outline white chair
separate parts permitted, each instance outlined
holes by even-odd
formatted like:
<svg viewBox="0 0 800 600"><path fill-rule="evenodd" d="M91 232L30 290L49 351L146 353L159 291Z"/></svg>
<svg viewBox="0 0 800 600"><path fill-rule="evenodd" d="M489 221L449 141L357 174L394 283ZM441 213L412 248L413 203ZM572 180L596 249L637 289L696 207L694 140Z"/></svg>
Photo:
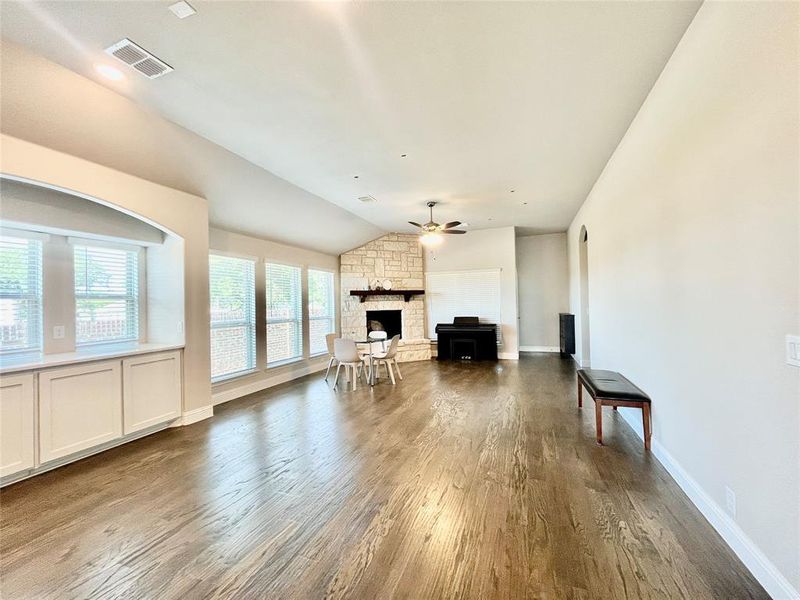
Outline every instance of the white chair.
<svg viewBox="0 0 800 600"><path fill-rule="evenodd" d="M400 334L393 336L389 344L389 347L386 352L373 355L373 363L376 370L376 376L381 372L379 368L381 364L385 365L388 374L391 380L392 384L396 384L392 364L395 368L398 376L402 381L402 377L396 357L398 344L399 344Z"/></svg>
<svg viewBox="0 0 800 600"><path fill-rule="evenodd" d="M334 341L337 336L334 332L326 335L326 341L327 351L330 357L326 371L324 381L327 381L331 368L336 360L335 355L334 345Z"/></svg>
<svg viewBox="0 0 800 600"><path fill-rule="evenodd" d="M381 351L386 351L386 345L387 335L386 331L370 331L368 335L368 339L371 340L370 345L372 346L374 342L381 342ZM375 349L373 346L373 353Z"/></svg>
<svg viewBox="0 0 800 600"><path fill-rule="evenodd" d="M361 373L362 362L355 341L349 339L337 338L334 341L334 356L338 364L333 387L336 388L341 368L344 365L346 374L348 373L348 368L352 369L352 380L353 391L357 390L357 380Z"/></svg>

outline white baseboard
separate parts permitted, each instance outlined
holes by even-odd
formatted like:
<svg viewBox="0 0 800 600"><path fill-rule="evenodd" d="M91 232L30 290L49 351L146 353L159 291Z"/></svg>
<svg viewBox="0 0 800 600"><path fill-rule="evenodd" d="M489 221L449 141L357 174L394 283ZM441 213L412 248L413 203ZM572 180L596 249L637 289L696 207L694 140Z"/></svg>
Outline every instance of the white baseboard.
<svg viewBox="0 0 800 600"><path fill-rule="evenodd" d="M302 365L299 368L275 373L274 375L244 382L239 386L214 393L212 393L212 401L213 405L218 405L244 396L253 393L317 372L324 371L327 367L327 360L322 362Z"/></svg>
<svg viewBox="0 0 800 600"><path fill-rule="evenodd" d="M520 352L537 352L556 353L560 353L560 347L550 346L520 346L519 349Z"/></svg>
<svg viewBox="0 0 800 600"><path fill-rule="evenodd" d="M206 406L181 413L181 417L174 422L171 427L185 426L213 417L213 406Z"/></svg>
<svg viewBox="0 0 800 600"><path fill-rule="evenodd" d="M519 352L498 352L498 359L503 360L519 360Z"/></svg>
<svg viewBox="0 0 800 600"><path fill-rule="evenodd" d="M800 600L800 591L796 590L768 558L739 526L688 473L655 437L651 437L651 449L653 454L702 514L774 600ZM620 408L618 412L639 437L643 439L640 410Z"/></svg>

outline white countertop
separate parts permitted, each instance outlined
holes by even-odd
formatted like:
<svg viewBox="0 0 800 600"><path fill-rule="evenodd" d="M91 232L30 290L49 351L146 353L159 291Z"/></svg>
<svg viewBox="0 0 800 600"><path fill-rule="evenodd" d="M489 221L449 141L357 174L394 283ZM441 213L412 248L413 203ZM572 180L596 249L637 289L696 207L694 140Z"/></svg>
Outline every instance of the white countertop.
<svg viewBox="0 0 800 600"><path fill-rule="evenodd" d="M114 344L100 345L83 348L74 352L53 354L43 354L39 353L0 357L0 374L4 374L87 362L163 351L181 349L185 345L150 343L125 343L121 344Z"/></svg>

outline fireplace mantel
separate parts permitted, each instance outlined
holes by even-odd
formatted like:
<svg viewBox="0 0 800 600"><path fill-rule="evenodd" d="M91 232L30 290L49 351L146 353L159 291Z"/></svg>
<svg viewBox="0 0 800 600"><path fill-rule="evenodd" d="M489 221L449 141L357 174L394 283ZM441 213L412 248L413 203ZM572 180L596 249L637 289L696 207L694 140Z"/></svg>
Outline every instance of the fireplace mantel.
<svg viewBox="0 0 800 600"><path fill-rule="evenodd" d="M405 302L409 302L413 296L424 295L425 291L423 290L416 289L412 290L351 290L349 295L359 297L362 304L368 297L375 296L403 296Z"/></svg>

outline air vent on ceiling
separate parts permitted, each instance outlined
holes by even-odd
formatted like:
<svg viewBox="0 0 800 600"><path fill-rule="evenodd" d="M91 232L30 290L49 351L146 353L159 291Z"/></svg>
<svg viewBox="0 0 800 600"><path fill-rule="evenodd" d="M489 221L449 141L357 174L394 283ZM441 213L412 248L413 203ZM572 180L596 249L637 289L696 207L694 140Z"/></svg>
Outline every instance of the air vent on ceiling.
<svg viewBox="0 0 800 600"><path fill-rule="evenodd" d="M105 49L106 53L114 57L135 69L147 77L153 79L161 76L173 70L170 66L130 40L126 38L119 42Z"/></svg>
<svg viewBox="0 0 800 600"><path fill-rule="evenodd" d="M366 203L371 203L378 202L376 198L370 195L366 195L358 198L361 202Z"/></svg>

